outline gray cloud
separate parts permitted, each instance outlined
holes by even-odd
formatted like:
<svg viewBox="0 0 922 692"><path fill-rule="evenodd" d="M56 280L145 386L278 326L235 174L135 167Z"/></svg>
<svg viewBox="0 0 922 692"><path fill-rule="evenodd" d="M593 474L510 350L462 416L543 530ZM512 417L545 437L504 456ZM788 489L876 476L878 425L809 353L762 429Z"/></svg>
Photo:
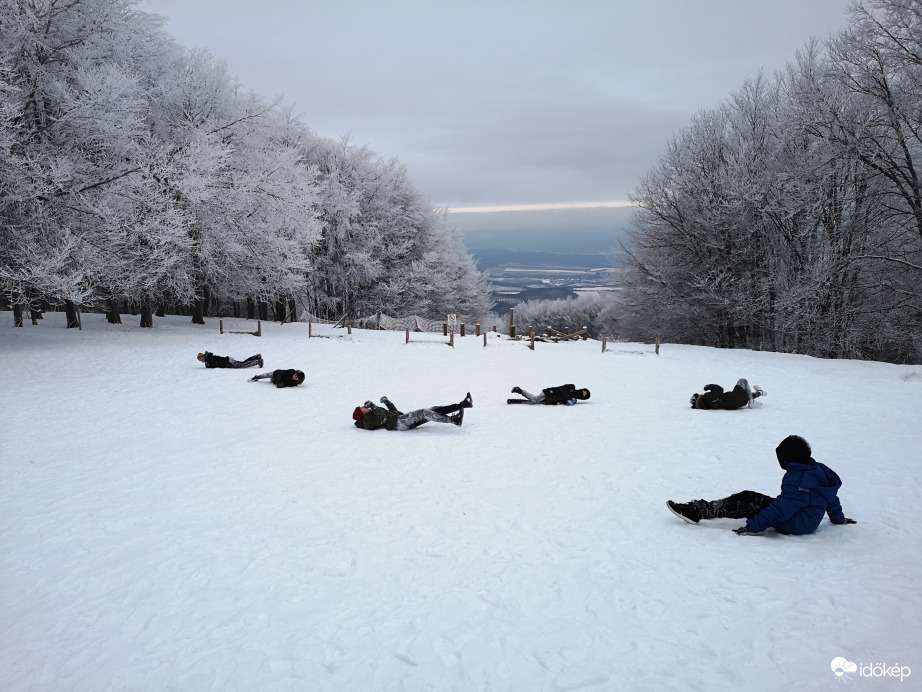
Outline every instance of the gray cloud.
<svg viewBox="0 0 922 692"><path fill-rule="evenodd" d="M811 36L823 38L846 25L848 0L724 0L548 1L534 0L396 1L202 0L143 0L139 8L167 17L166 29L183 45L208 47L247 86L267 97L283 95L316 133L335 138L349 133L353 142L405 162L418 186L436 206L453 207L623 200L657 159L668 139L697 111L716 106L747 77L781 68ZM463 226L475 215L466 213L455 218Z"/></svg>

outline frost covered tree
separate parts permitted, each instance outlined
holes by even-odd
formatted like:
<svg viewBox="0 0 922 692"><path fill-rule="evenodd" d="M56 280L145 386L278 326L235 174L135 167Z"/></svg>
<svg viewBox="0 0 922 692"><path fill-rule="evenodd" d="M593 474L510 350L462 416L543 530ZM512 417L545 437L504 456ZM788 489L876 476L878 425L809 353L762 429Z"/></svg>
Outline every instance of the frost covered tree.
<svg viewBox="0 0 922 692"><path fill-rule="evenodd" d="M880 177L891 207L890 220L909 227L922 240L922 81L922 4L912 0L875 0L853 6L851 26L829 42L830 54L825 88L844 105L843 111L816 123L816 133L858 159Z"/></svg>
<svg viewBox="0 0 922 692"><path fill-rule="evenodd" d="M671 141L656 168L648 174L634 194L640 206L634 218L635 232L627 250L632 268L626 285L622 329L637 337L661 336L668 339L728 347L744 347L803 352L823 356L904 358L914 348L897 329L911 312L911 304L894 287L893 272L881 273L866 258L886 250L895 235L885 220L888 211L879 178L860 156L817 134L818 124L852 118L851 106L828 82L828 57L812 43L773 81L760 77L746 82L720 108L700 114Z"/></svg>
<svg viewBox="0 0 922 692"><path fill-rule="evenodd" d="M450 224L450 215L446 212L430 212L430 248L424 255L421 262L414 266L414 282L417 293L423 292L426 300L426 310L424 314L434 319L441 318L450 313L454 313L467 320L476 319L486 314L490 306L486 282L464 245L460 230Z"/></svg>
<svg viewBox="0 0 922 692"><path fill-rule="evenodd" d="M147 230L155 233L154 245L164 246L173 228L165 217L147 229L137 219L161 204L144 174L149 135L145 126L147 74L158 65L166 44L153 18L133 10L133 3L102 0L64 3L3 1L0 40L0 91L3 97L0 141L6 153L0 172L0 214L4 230L0 252L0 270L6 295L14 304L39 297L55 302L84 303L102 286L121 292L131 258L125 256L119 237L144 235Z"/></svg>
<svg viewBox="0 0 922 692"><path fill-rule="evenodd" d="M279 296L289 296L304 284L306 253L320 232L314 205L316 194L313 171L302 163L300 146L307 129L278 104L267 104L252 92L242 93L224 67L205 51L185 51L158 84L150 121L162 140L163 152L154 165L154 177L183 219L189 248L177 269L187 275L188 291L174 296L181 302L194 301L193 321L202 323L205 305L213 295L228 298L246 296L259 301L270 301Z"/></svg>
<svg viewBox="0 0 922 692"><path fill-rule="evenodd" d="M151 326L154 306L190 309L196 323L213 307L242 301L266 314L273 304L279 320L291 316L296 297L317 314L331 316L347 311L423 312L443 297L436 280L452 286L459 304L474 304L482 283L470 260L409 180L405 167L395 160L385 161L367 148L319 139L280 102L269 102L242 87L208 51L183 49L162 31L160 19L137 10L138 0L0 0L0 300L18 310L44 302L66 306L76 317L79 306L104 306L111 321L118 321L119 306L140 307L142 326Z"/></svg>
<svg viewBox="0 0 922 692"><path fill-rule="evenodd" d="M531 301L518 304L514 311L515 324L520 334L526 334L529 326L533 327L538 335L544 334L548 326L562 332L568 328L573 332L581 330L586 326L589 338L598 338L611 335L618 310L616 298L609 294L581 294L572 299Z"/></svg>
<svg viewBox="0 0 922 692"><path fill-rule="evenodd" d="M380 311L398 315L440 316L448 312L480 314L486 307L486 287L470 256L465 250L456 230L449 226L446 219L426 205L421 194L409 178L405 166L394 159L386 161L367 148L352 146L346 138L337 142L316 138L305 146L305 160L316 169L321 190L318 205L323 232L311 253L311 274L305 300L311 313L325 318L336 319L345 314L360 316Z"/></svg>

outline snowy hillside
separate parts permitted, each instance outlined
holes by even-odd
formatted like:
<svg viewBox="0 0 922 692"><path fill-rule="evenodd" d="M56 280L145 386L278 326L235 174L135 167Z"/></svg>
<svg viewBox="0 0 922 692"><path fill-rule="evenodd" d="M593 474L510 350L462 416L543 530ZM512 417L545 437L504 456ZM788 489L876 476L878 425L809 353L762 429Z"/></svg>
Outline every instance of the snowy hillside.
<svg viewBox="0 0 922 692"><path fill-rule="evenodd" d="M160 319L153 330L140 329L134 316L113 327L100 315L84 315L82 331L65 329L62 314L48 314L37 327L13 328L11 313L0 313L0 685L12 691L189 690L382 690L818 690L846 680L858 690L917 688L922 677L922 559L920 485L922 367L666 345L658 357L649 345L538 344L535 351L505 338L464 337L451 349L440 335L415 335L408 346L402 332L320 330L330 338L308 338L308 325L262 324L263 337L219 333L217 319L197 327L183 317ZM731 519L688 526L666 511L665 500L712 499L746 488L776 494L781 478L773 447L789 433L802 434L845 482L839 497L856 526L822 525L813 536L735 536ZM409 432L358 431L350 418L354 406L386 394L403 410L459 401L470 390L475 401L461 428L433 423ZM307 385L290 390L246 381L257 370L206 370L194 356L205 349L241 359L261 351L267 369L294 367L307 372ZM729 412L691 411L687 398L709 381L731 386L741 376L768 390L762 408ZM513 384L533 391L567 382L592 389L592 400L573 407L507 406ZM829 664L840 656L859 666L838 679ZM873 674L885 666L911 671L912 678Z"/></svg>

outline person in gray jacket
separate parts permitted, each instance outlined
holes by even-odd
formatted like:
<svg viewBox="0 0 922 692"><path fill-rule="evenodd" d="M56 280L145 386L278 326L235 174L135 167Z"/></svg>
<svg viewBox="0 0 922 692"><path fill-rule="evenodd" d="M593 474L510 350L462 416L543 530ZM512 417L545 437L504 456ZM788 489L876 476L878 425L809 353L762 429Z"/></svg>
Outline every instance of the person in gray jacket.
<svg viewBox="0 0 922 692"><path fill-rule="evenodd" d="M367 430L374 430L381 429L406 431L417 427L427 422L451 423L459 427L463 421L464 409L473 407L471 394L467 393L465 399L458 403L444 406L434 406L405 413L399 411L393 403L385 396L381 397L380 402L385 404L386 408L377 406L370 401L366 401L363 405L355 408L353 412L354 425L359 428Z"/></svg>

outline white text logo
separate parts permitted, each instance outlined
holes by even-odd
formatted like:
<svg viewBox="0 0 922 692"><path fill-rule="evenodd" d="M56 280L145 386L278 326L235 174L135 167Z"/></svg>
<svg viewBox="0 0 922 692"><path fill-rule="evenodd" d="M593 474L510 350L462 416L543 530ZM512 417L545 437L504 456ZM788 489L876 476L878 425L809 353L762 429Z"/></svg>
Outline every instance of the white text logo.
<svg viewBox="0 0 922 692"><path fill-rule="evenodd" d="M911 670L908 666L890 665L884 663L868 664L857 664L842 657L834 658L829 666L836 677L844 682L853 679L853 674L857 673L860 678L898 678L901 682L911 675Z"/></svg>

